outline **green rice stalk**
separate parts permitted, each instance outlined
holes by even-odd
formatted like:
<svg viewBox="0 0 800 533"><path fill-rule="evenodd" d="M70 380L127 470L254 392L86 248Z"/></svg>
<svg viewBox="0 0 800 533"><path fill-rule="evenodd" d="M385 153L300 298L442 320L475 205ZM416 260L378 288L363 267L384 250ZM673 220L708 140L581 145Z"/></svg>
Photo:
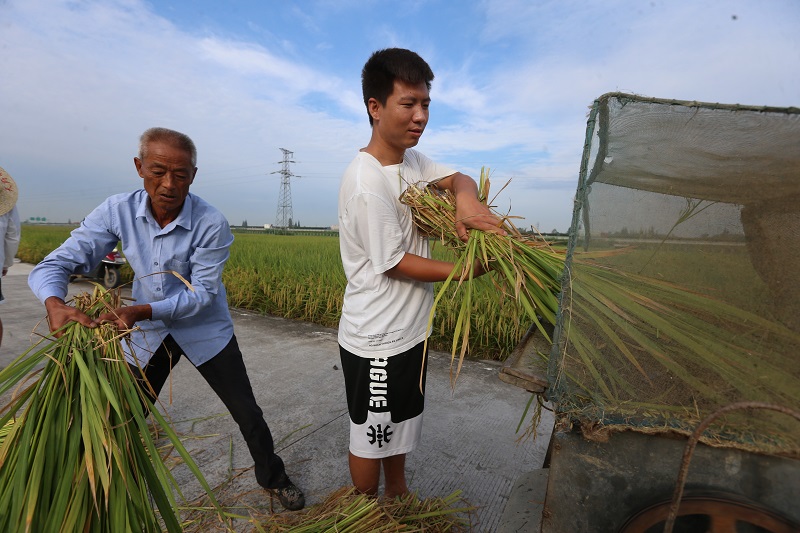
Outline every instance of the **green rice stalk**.
<svg viewBox="0 0 800 533"><path fill-rule="evenodd" d="M106 532L129 531L182 531L175 494L182 496L178 486L157 450L142 407L146 405L159 425L206 491L221 519L222 513L207 483L168 422L143 395L124 357L120 335L112 324L104 324L93 330L73 322L60 330L61 337L43 339L0 372L0 394L12 391L11 398L0 413L0 531L42 533L68 531ZM119 306L119 293L98 289L92 295L85 293L74 298L75 306L93 317Z"/></svg>
<svg viewBox="0 0 800 533"><path fill-rule="evenodd" d="M468 351L472 304L472 266L477 259L485 270L493 270L496 275L483 277L476 280L483 282L488 278L496 291L517 304L549 341L549 336L541 320L554 323L559 301L560 278L564 262L564 253L557 251L543 240L524 235L512 224L509 217L504 217L503 229L508 233L508 237L472 230L466 243L460 240L455 229L455 198L450 191L410 185L401 196L399 201L411 207L415 223L424 234L436 238L455 253L455 267L449 278L443 282L436 296L429 323L446 291L456 277L460 280L457 289L463 291L461 303L455 324L451 357L451 384L454 386ZM480 200L486 204L489 190L489 178L482 173L480 184Z"/></svg>
<svg viewBox="0 0 800 533"><path fill-rule="evenodd" d="M443 498L419 499L414 493L401 498L381 499L359 493L352 487L343 487L333 492L322 502L300 512L271 515L264 520L253 520L256 530L272 533L362 533L366 531L373 533L393 533L423 531L432 533L449 532L457 533L470 530L470 514L475 509L463 501L459 490Z"/></svg>
<svg viewBox="0 0 800 533"><path fill-rule="evenodd" d="M609 267L595 260L628 252L623 250L577 254L573 257L567 295L561 295L566 255L539 236L522 234L507 216L501 218L506 235L470 230L468 242L461 241L455 231L455 199L449 191L411 185L400 196L400 201L410 207L416 225L423 234L436 239L455 254L455 270L437 291L431 318L449 286L464 293L455 324L451 354L451 383L453 387L468 351L470 321L475 303L469 268L476 258L489 273L473 282L492 284L495 293L527 319L550 341L544 323L556 324L560 304L563 319L557 375L551 376L551 391L557 390L567 409L590 407L601 414L637 410L637 405L668 397L663 384L668 381L672 397L699 404L697 408L704 411L733 399L749 399L798 407L798 376L785 355L787 348L800 345L800 335L775 321L679 285ZM482 169L479 187L481 201L487 205L489 185L488 170ZM662 413L672 412L671 406L663 405ZM570 367L569 377L562 373Z"/></svg>

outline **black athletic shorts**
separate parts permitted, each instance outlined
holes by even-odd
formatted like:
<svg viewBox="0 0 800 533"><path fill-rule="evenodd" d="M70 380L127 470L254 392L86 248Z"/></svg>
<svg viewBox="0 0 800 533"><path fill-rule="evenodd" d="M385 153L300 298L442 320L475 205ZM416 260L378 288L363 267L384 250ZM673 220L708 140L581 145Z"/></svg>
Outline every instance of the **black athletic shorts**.
<svg viewBox="0 0 800 533"><path fill-rule="evenodd" d="M380 458L409 452L416 447L421 437L422 421L424 406L424 391L427 365L424 350L424 341L405 352L385 358L368 358L356 356L340 346L340 354L345 383L350 421L350 452L357 456L368 458Z"/></svg>

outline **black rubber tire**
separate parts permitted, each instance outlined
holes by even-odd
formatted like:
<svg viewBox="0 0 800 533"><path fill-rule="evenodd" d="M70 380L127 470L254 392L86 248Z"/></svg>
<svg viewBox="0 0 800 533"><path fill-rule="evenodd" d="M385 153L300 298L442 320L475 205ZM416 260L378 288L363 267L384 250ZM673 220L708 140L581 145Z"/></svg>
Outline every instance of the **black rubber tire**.
<svg viewBox="0 0 800 533"><path fill-rule="evenodd" d="M121 277L120 273L119 268L113 267L106 267L105 270L103 280L103 284L107 289L111 289L115 288L120 285L121 281Z"/></svg>

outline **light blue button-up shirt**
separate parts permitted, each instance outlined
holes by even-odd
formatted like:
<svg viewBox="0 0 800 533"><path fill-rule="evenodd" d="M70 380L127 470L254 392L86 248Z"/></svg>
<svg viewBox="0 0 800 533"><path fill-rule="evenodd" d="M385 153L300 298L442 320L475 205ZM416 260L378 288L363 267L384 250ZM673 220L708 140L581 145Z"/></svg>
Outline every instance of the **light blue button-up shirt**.
<svg viewBox="0 0 800 533"><path fill-rule="evenodd" d="M189 194L177 219L162 229L151 214L147 192L143 190L112 196L91 212L65 242L35 267L29 276L29 285L41 302L52 296L65 299L70 274L88 272L121 241L122 250L134 272L132 294L136 304L151 304L152 320L138 322L130 337L134 354L127 353L130 362L133 354L144 366L168 334L172 335L191 362L197 366L211 359L223 349L233 336L233 325L222 280L222 273L233 239L228 222L218 210L197 196ZM191 290L177 277L167 271L175 271L191 283Z"/></svg>

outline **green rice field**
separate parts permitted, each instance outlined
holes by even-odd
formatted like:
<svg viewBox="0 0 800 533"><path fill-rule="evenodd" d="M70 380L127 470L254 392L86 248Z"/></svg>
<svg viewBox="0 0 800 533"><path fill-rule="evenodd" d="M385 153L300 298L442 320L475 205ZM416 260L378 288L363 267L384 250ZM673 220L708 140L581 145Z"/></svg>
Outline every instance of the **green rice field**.
<svg viewBox="0 0 800 533"><path fill-rule="evenodd" d="M338 238L329 236L287 235L236 233L230 259L223 275L231 307L245 309L258 313L311 322L334 328L338 325L345 284L345 279L339 255ZM513 306L508 304L490 287L481 286L481 297L476 298L470 347L470 357L487 359L504 360L530 325ZM23 226L20 249L17 255L23 262L36 263L67 238L72 228L67 226L27 225ZM460 300L446 297L442 301L434 322L431 348L450 352L453 329ZM448 252L434 245L434 256L446 260Z"/></svg>
<svg viewBox="0 0 800 533"><path fill-rule="evenodd" d="M237 232L223 277L228 291L229 306L264 314L311 322L334 328L338 325L345 283L345 279L340 260L337 236L283 235ZM646 266L643 273L658 279L681 281L684 286L712 295L726 295L736 305L767 314L767 308L763 310L765 287L753 270L746 251L743 246L719 247L718 251L697 251L683 247L660 247L654 261L652 247L642 246L601 261L628 270L639 270L635 265ZM504 361L530 325L508 296L501 295L489 284L490 276L484 276L478 285L471 325L469 357ZM36 263L65 239L71 230L69 226L23 225L22 238L18 257L25 262ZM442 299L433 325L432 348L449 352L460 298L451 294ZM447 261L449 252L440 246L433 245L433 256ZM725 263L728 277L720 277L714 265Z"/></svg>

